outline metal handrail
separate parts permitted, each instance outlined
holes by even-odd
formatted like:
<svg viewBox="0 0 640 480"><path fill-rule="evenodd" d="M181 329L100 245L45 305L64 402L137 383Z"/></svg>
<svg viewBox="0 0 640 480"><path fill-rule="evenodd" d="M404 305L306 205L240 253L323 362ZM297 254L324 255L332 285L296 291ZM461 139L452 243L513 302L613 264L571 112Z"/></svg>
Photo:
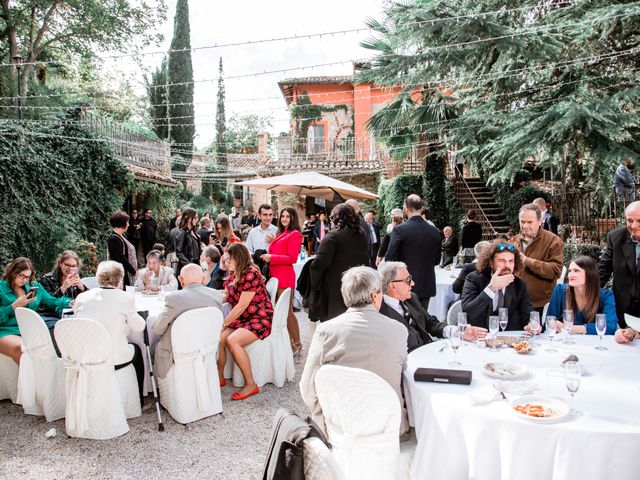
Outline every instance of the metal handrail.
<svg viewBox="0 0 640 480"><path fill-rule="evenodd" d="M473 192L464 178L460 170L455 163L453 159L449 158L449 165L452 175L454 183L457 181L461 180L467 192L471 197L477 209L480 213L482 218L484 219L484 223L490 228L493 235L497 236L498 233L489 220Z"/></svg>

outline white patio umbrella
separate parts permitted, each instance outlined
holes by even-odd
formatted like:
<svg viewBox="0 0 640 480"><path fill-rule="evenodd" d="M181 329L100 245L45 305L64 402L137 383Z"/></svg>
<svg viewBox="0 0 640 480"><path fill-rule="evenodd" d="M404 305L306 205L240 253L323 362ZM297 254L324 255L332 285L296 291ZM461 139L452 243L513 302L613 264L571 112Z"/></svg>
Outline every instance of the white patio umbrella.
<svg viewBox="0 0 640 480"><path fill-rule="evenodd" d="M318 198L322 198L332 201L336 195L343 200L350 199L378 199L377 195L350 184L316 172L302 172L265 178L261 178L235 183L237 185L289 193L296 195L308 195Z"/></svg>

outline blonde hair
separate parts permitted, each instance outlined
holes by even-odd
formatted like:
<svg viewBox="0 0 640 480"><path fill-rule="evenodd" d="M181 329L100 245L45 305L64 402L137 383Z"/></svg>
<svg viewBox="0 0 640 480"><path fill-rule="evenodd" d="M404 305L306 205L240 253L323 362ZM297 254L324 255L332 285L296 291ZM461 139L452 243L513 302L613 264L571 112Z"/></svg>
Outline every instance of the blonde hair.
<svg viewBox="0 0 640 480"><path fill-rule="evenodd" d="M124 268L120 263L108 260L109 261L104 261L99 264L96 272L96 276L98 283L101 288L107 287L118 288L124 277Z"/></svg>

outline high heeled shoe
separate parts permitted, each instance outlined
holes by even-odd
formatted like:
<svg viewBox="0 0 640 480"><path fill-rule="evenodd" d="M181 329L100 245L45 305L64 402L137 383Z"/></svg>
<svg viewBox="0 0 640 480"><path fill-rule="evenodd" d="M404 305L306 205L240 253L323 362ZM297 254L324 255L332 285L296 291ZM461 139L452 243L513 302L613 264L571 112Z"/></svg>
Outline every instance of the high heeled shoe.
<svg viewBox="0 0 640 480"><path fill-rule="evenodd" d="M249 397L258 393L259 393L259 387L256 385L254 389L250 393L246 394L241 394L238 392L236 392L231 395L231 399L234 400L243 400Z"/></svg>
<svg viewBox="0 0 640 480"><path fill-rule="evenodd" d="M226 386L226 378L225 380L224 378L220 380L220 387L222 387Z"/></svg>

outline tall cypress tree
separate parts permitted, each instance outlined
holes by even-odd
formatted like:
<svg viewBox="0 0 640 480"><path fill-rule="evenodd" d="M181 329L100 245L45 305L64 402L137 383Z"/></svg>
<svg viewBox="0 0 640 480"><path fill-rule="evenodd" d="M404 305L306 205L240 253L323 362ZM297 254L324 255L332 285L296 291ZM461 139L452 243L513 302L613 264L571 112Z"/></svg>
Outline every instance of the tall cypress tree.
<svg viewBox="0 0 640 480"><path fill-rule="evenodd" d="M225 138L226 129L225 106L225 89L223 75L223 67L222 56L219 61L219 70L218 87L216 111L216 153L218 165L220 166L220 170L226 173L227 169L227 164Z"/></svg>
<svg viewBox="0 0 640 480"><path fill-rule="evenodd" d="M169 136L166 90L167 78L167 60L165 56L162 62L161 66L152 72L150 79L145 76L145 80L148 98L150 103L149 112L151 119L151 128L161 140L167 140Z"/></svg>
<svg viewBox="0 0 640 480"><path fill-rule="evenodd" d="M174 20L174 32L168 57L167 76L167 91L169 126L169 137L172 144L172 154L179 154L187 161L178 163L173 166L174 170L185 171L190 162L195 132L193 97L193 71L191 57L190 30L188 0L178 0Z"/></svg>

